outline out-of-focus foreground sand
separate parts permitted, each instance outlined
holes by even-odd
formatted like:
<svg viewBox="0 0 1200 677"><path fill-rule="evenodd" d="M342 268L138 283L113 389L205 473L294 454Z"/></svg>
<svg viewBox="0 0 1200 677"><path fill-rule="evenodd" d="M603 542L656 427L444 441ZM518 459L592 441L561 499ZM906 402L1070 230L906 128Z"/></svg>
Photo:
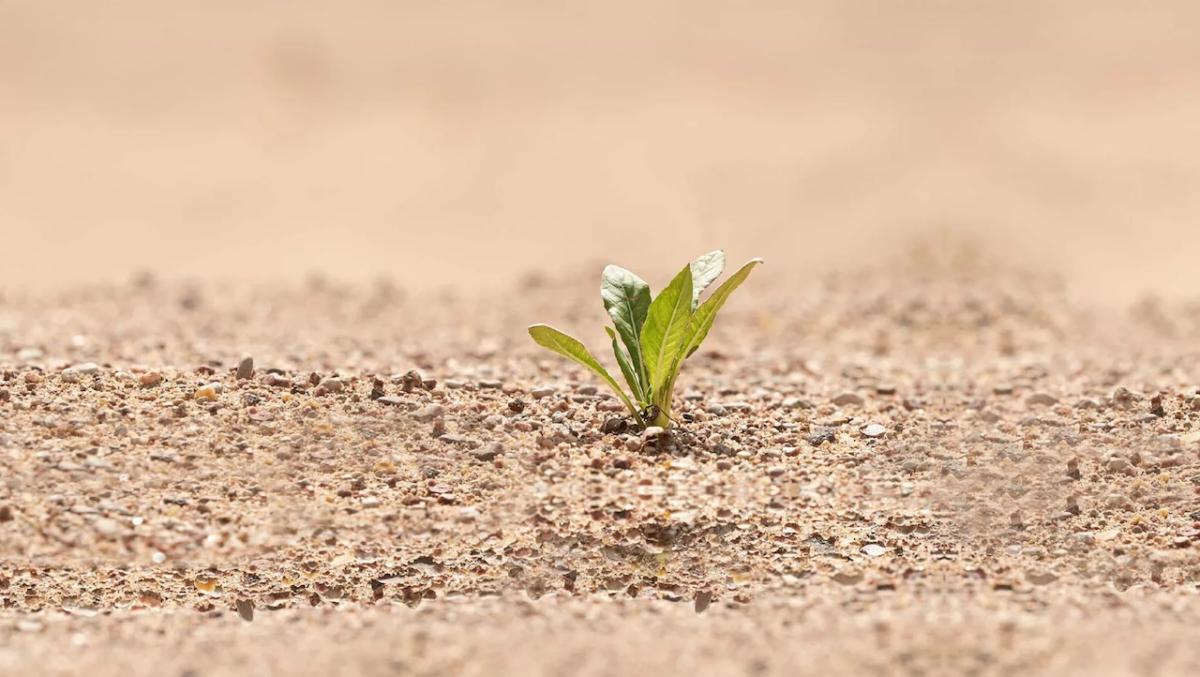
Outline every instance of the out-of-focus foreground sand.
<svg viewBox="0 0 1200 677"><path fill-rule="evenodd" d="M542 267L557 271L586 261L616 259L658 276L699 250L726 245L735 259L762 253L783 271L827 269L878 256L918 234L963 233L1001 255L1057 268L1078 291L1121 302L1150 291L1171 295L1200 292L1200 101L1197 3L1018 2L988 3L706 2L594 3L588 8L529 2L206 2L30 3L0 0L0 286L41 288L124 280L137 268L190 277L293 278L312 272L351 278L387 274L409 286L484 285Z"/></svg>

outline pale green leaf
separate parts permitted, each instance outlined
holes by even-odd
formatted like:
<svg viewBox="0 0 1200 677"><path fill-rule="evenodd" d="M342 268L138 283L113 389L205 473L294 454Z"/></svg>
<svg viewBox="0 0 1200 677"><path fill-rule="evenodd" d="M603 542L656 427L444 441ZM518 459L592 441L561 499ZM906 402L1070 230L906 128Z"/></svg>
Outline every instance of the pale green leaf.
<svg viewBox="0 0 1200 677"><path fill-rule="evenodd" d="M655 398L668 379L676 356L683 346L691 317L692 283L691 266L686 266L652 302L640 337L646 366L649 374L650 391Z"/></svg>
<svg viewBox="0 0 1200 677"><path fill-rule="evenodd" d="M588 368L601 377L613 390L636 417L638 410L629 399L619 385L581 342L558 330L543 324L536 324L528 327L528 332L535 342L563 356L567 357Z"/></svg>
<svg viewBox="0 0 1200 677"><path fill-rule="evenodd" d="M629 383L639 398L638 391L645 392L647 379L640 342L640 336L651 302L650 288L646 282L631 272L618 266L610 265L604 269L602 276L601 293L605 308L611 317L628 355L632 372L638 379Z"/></svg>
<svg viewBox="0 0 1200 677"><path fill-rule="evenodd" d="M694 259L690 265L693 282L692 308L693 312L698 308L703 291L723 273L726 258L724 251L717 250Z"/></svg>
<svg viewBox="0 0 1200 677"><path fill-rule="evenodd" d="M691 319L679 358L680 363L696 351L707 335L712 326L716 316L734 290L745 281L755 266L764 262L759 257L748 262L720 286L714 292L696 311Z"/></svg>

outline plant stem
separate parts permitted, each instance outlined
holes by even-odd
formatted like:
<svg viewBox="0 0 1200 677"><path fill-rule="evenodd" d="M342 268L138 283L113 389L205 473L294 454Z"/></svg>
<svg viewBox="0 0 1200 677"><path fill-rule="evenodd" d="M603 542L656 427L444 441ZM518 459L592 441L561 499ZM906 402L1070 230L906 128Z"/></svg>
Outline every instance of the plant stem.
<svg viewBox="0 0 1200 677"><path fill-rule="evenodd" d="M672 410L675 381L678 372L674 372L663 386L660 392L656 393L655 402L659 410L658 414L654 420L653 425L666 429L671 425L672 419Z"/></svg>

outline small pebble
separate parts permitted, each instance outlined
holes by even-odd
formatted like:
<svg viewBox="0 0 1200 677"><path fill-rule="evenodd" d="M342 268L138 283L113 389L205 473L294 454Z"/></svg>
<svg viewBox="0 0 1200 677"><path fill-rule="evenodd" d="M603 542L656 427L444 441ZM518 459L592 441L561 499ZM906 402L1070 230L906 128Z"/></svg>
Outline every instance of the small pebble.
<svg viewBox="0 0 1200 677"><path fill-rule="evenodd" d="M1058 403L1059 399L1045 392L1039 392L1030 395L1025 401L1028 406L1051 406Z"/></svg>
<svg viewBox="0 0 1200 677"><path fill-rule="evenodd" d="M791 397L786 399L782 402L782 406L787 409L810 409L814 408L813 402L797 397Z"/></svg>
<svg viewBox="0 0 1200 677"><path fill-rule="evenodd" d="M268 374L264 381L267 385L273 387L289 388L293 385L291 379L281 374L272 374Z"/></svg>
<svg viewBox="0 0 1200 677"><path fill-rule="evenodd" d="M499 455L503 453L503 446L500 442L495 442L485 448L477 449L471 452L471 456L480 461L489 461L493 460Z"/></svg>
<svg viewBox="0 0 1200 677"><path fill-rule="evenodd" d="M846 406L850 405L855 406L859 406L864 403L864 399L858 394L851 392L845 392L833 398L832 403L838 406Z"/></svg>
<svg viewBox="0 0 1200 677"><path fill-rule="evenodd" d="M410 392L416 389L425 389L425 384L421 374L415 370L410 370L403 375L400 380L402 392ZM447 387L455 388L460 387L465 384L455 381L447 381Z"/></svg>
<svg viewBox="0 0 1200 677"><path fill-rule="evenodd" d="M1150 415L1157 417L1166 417L1166 412L1163 403L1163 396L1160 394L1156 394L1151 398L1150 407Z"/></svg>
<svg viewBox="0 0 1200 677"><path fill-rule="evenodd" d="M318 386L318 388L330 393L339 393L343 391L344 387L344 383L341 379L334 377L329 377L321 380Z"/></svg>
<svg viewBox="0 0 1200 677"><path fill-rule="evenodd" d="M95 375L99 370L98 364L90 363L83 363L85 364L76 365L63 370L60 375L63 382L70 383L78 382L82 376Z"/></svg>
<svg viewBox="0 0 1200 677"><path fill-rule="evenodd" d="M833 443L835 440L835 432L829 428L816 428L807 436L807 442L813 446L819 446L824 443Z"/></svg>
<svg viewBox="0 0 1200 677"><path fill-rule="evenodd" d="M623 417L612 417L605 420L600 431L606 434L624 434L628 428L628 421Z"/></svg>
<svg viewBox="0 0 1200 677"><path fill-rule="evenodd" d="M883 435L887 432L886 428L882 425L875 423L865 426L862 430L863 435L870 438L877 438Z"/></svg>
<svg viewBox="0 0 1200 677"><path fill-rule="evenodd" d="M867 556L874 558L883 555L886 551L885 547L876 543L872 543L865 545L861 548L861 552Z"/></svg>
<svg viewBox="0 0 1200 677"><path fill-rule="evenodd" d="M141 386L146 388L155 387L161 384L163 379L162 375L156 371L150 371L142 374L139 378L139 382Z"/></svg>
<svg viewBox="0 0 1200 677"><path fill-rule="evenodd" d="M1079 516L1081 509L1076 496L1069 496L1066 501L1066 507L1065 512L1071 515Z"/></svg>
<svg viewBox="0 0 1200 677"><path fill-rule="evenodd" d="M236 372L236 376L237 380L247 380L252 378L255 370L253 357L247 355L242 358L239 363Z"/></svg>
<svg viewBox="0 0 1200 677"><path fill-rule="evenodd" d="M1135 400L1135 397L1132 392L1123 386L1116 386L1112 392L1110 398L1113 403L1119 406L1127 406Z"/></svg>
<svg viewBox="0 0 1200 677"><path fill-rule="evenodd" d="M196 390L193 398L198 401L215 401L218 397L218 392L216 388L213 384L208 384Z"/></svg>

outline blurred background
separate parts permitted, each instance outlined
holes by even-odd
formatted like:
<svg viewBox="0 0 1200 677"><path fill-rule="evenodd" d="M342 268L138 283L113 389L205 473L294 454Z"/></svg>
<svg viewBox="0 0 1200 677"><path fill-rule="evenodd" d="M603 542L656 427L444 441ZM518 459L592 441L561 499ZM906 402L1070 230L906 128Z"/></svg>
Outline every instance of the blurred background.
<svg viewBox="0 0 1200 677"><path fill-rule="evenodd" d="M1005 2L715 2L706 0L585 3L242 0L69 2L0 2L0 285L32 289L129 280L138 269L191 278L299 279L314 273L350 280L388 276L410 287L477 286L516 280L534 268L556 271L608 259L647 271L653 282L696 253L724 245L737 260L762 254L780 271L817 271L889 260L898 250L931 237L971 240L993 255L1060 270L1075 289L1109 300L1200 292L1200 2L1112 3L1101 0Z"/></svg>

